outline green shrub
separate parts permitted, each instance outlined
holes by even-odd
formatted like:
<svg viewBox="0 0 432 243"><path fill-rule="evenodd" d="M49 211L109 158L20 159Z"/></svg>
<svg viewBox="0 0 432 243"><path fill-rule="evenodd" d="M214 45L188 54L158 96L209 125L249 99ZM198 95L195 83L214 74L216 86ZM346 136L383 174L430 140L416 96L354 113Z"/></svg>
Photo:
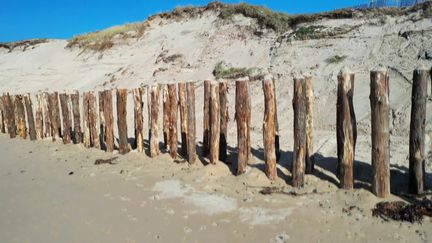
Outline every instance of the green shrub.
<svg viewBox="0 0 432 243"><path fill-rule="evenodd" d="M253 70L253 69L242 68L234 67L228 67L225 63L224 61L219 61L216 65L213 71L213 75L218 79L220 78L229 79L233 79L242 77L249 76Z"/></svg>
<svg viewBox="0 0 432 243"><path fill-rule="evenodd" d="M348 57L344 55L342 56L336 55L332 57L326 59L326 62L329 64L337 64L343 61Z"/></svg>

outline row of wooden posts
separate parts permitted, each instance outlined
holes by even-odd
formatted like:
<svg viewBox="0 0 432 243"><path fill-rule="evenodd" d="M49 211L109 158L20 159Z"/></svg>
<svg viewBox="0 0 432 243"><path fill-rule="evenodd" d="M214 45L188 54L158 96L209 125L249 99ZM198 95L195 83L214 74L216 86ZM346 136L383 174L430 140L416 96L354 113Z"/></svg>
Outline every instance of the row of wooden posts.
<svg viewBox="0 0 432 243"><path fill-rule="evenodd" d="M25 139L28 134L31 140L36 140L51 136L54 141L62 138L64 143L83 143L86 148L95 147L111 152L115 149L113 106L112 90L99 91L99 111L97 108L95 91L83 92L82 104L83 128L81 126L80 96L78 90L70 94L54 92L36 94L35 117L30 95L13 95L5 94L1 97L0 114L0 132L9 133L11 138L18 136ZM192 165L197 159L196 144L195 93L195 82L163 85L163 143L173 159L177 158L178 144L177 123L180 112L181 153ZM380 197L390 195L389 77L386 70L371 71L370 78L370 94L372 137L372 192ZM292 102L294 111L294 142L292 170L292 185L296 187L303 185L305 174L314 172L313 146L313 95L312 78L308 76L294 78L294 93ZM337 149L338 160L337 173L341 188L350 189L354 188L354 162L357 133L353 102L354 88L354 73L343 69L338 76L337 111L336 119ZM227 81L216 82L204 81L203 146L202 155L207 156L212 164L220 160L226 162L227 156L228 105L227 99L228 85ZM412 104L409 151L409 187L411 193L419 194L424 191L425 171L425 159L424 150L427 83L430 78L430 70L416 69L413 76ZM278 124L276 105L275 85L272 75L267 75L262 80L265 108L263 126L263 138L265 161L265 172L269 179L274 180L277 176L276 164L280 156ZM237 175L243 174L251 156L250 126L251 118L251 104L248 78L236 79L235 110L235 119L237 123L238 154L237 161ZM155 84L147 87L149 127L149 153L151 157L159 156L160 85ZM118 150L121 155L129 152L127 120L127 89L116 89L118 138ZM134 105L135 146L138 152L144 151L143 88L132 89ZM97 122L97 112L99 112L99 130Z"/></svg>

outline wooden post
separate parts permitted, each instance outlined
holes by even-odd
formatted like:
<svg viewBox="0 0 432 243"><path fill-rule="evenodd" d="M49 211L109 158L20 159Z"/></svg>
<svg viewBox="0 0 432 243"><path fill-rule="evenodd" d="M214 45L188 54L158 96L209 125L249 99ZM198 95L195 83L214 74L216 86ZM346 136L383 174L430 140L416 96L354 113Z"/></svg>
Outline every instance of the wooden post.
<svg viewBox="0 0 432 243"><path fill-rule="evenodd" d="M129 152L128 140L127 125L127 109L126 111L127 103L127 96L128 90L126 89L117 89L117 121L118 125L119 141L119 153L121 154L125 154Z"/></svg>
<svg viewBox="0 0 432 243"><path fill-rule="evenodd" d="M142 93L142 89L140 88L135 88L134 90L133 88L134 106L134 115L135 135L135 140L136 144L137 152L143 152L144 150L144 136L143 115L143 111L142 113L143 108Z"/></svg>
<svg viewBox="0 0 432 243"><path fill-rule="evenodd" d="M62 112L63 124L63 143L68 145L71 141L72 120L71 117L70 106L69 95L65 93L61 93L63 94L59 94L61 108Z"/></svg>
<svg viewBox="0 0 432 243"><path fill-rule="evenodd" d="M4 96L1 96L0 99L0 131L1 133L5 133L6 132L5 125L5 110L3 102L4 98Z"/></svg>
<svg viewBox="0 0 432 243"><path fill-rule="evenodd" d="M170 106L169 102L168 85L164 84L166 85L163 85L162 93L163 97L163 126L163 137L164 141L163 145L163 149L167 150L168 146L169 134L169 112Z"/></svg>
<svg viewBox="0 0 432 243"><path fill-rule="evenodd" d="M246 166L248 162L249 158L250 147L249 140L248 136L250 135L249 131L250 129L249 124L249 104L250 100L249 95L249 78L245 77L236 80L236 90L235 119L237 123L237 134L238 144L237 175L245 173Z"/></svg>
<svg viewBox="0 0 432 243"><path fill-rule="evenodd" d="M353 104L354 84L354 74L346 69L343 69L338 76L337 112L336 131L337 129L337 148L338 160L337 175L339 179L341 188L346 189L353 189L354 183L354 168L355 148L357 132L356 126L356 122Z"/></svg>
<svg viewBox="0 0 432 243"><path fill-rule="evenodd" d="M189 164L194 164L196 161L196 129L195 108L195 83L191 82L188 82L186 86L187 92L187 146L188 152L187 150Z"/></svg>
<svg viewBox="0 0 432 243"><path fill-rule="evenodd" d="M60 112L58 96L58 92L54 92L50 94L49 95L49 111L51 124L52 140L55 141L61 138L61 129Z"/></svg>
<svg viewBox="0 0 432 243"><path fill-rule="evenodd" d="M219 160L219 156L220 134L220 112L219 87L219 83L212 83L211 86L211 91L210 114L210 154L209 158L211 164L217 164L215 163Z"/></svg>
<svg viewBox="0 0 432 243"><path fill-rule="evenodd" d="M372 180L372 192L379 197L387 197L390 193L390 144L389 121L390 110L389 97L389 77L386 70L375 70L370 73L371 82L370 87L371 119L371 124L372 130L371 134L372 140L372 171L373 175Z"/></svg>
<svg viewBox="0 0 432 243"><path fill-rule="evenodd" d="M271 180L275 180L277 176L276 161L275 139L276 133L276 106L275 91L273 79L272 75L267 75L262 82L264 94L264 102L265 106L263 126L264 151L265 161L265 169L267 177Z"/></svg>
<svg viewBox="0 0 432 243"><path fill-rule="evenodd" d="M177 96L176 85L174 84L170 84L168 85L169 105L170 105L169 110L169 130L168 134L169 136L169 140L168 138L169 144L170 155L174 160L177 156L177 147L178 137L177 133L178 113L178 100Z"/></svg>
<svg viewBox="0 0 432 243"><path fill-rule="evenodd" d="M36 93L36 109L35 107L36 112L36 116L35 118L36 122L35 126L36 132L36 136L37 140L40 140L44 138L44 126L43 121L44 123L43 116L43 100L42 102L43 97L42 93L38 93L37 95Z"/></svg>
<svg viewBox="0 0 432 243"><path fill-rule="evenodd" d="M415 194L420 194L424 192L425 176L425 128L426 114L427 92L427 84L429 79L430 79L428 70L417 68L413 74L412 101L410 131L409 156L409 192Z"/></svg>
<svg viewBox="0 0 432 243"><path fill-rule="evenodd" d="M80 106L80 101L79 103L80 98L79 91L75 91L70 95L71 99L72 106L73 120L74 127L73 132L73 141L76 145L77 144L81 143L82 139L81 129L81 125Z"/></svg>
<svg viewBox="0 0 432 243"><path fill-rule="evenodd" d="M17 134L17 129L15 119L15 108L11 95L8 94L10 93L7 93L4 99L4 103L3 101L5 107L6 113L7 129L10 136L10 138L15 138Z"/></svg>
<svg viewBox="0 0 432 243"><path fill-rule="evenodd" d="M149 87L150 99L150 109L150 115L151 119L150 126L149 138L150 144L150 157L154 158L155 157L159 155L159 112L160 98L159 85L155 84Z"/></svg>
<svg viewBox="0 0 432 243"><path fill-rule="evenodd" d="M304 182L305 166L306 144L306 99L305 78L294 78L294 91L293 98L294 122L294 144L293 153L292 176L292 186L297 187L302 186Z"/></svg>
<svg viewBox="0 0 432 243"><path fill-rule="evenodd" d="M31 141L37 140L36 139L36 133L35 122L33 113L33 109L31 99L30 94L26 94L25 96L24 94L24 100L26 111L27 122L29 129L29 136Z"/></svg>
<svg viewBox="0 0 432 243"><path fill-rule="evenodd" d="M44 126L44 137L48 137L47 138L52 136L52 126L51 121L50 102L50 97L49 93L45 92L43 93L42 94L42 102L43 108Z"/></svg>
<svg viewBox="0 0 432 243"><path fill-rule="evenodd" d="M15 119L17 124L18 134L21 138L26 139L27 137L27 129L26 124L25 111L23 101L23 96L21 95L15 95L14 103L15 105L15 110L16 114L15 115Z"/></svg>
<svg viewBox="0 0 432 243"><path fill-rule="evenodd" d="M210 112L211 92L211 81L209 80L205 80L204 83L204 99L203 104L204 102L203 109L203 145L202 154L205 158L209 153L210 147Z"/></svg>
<svg viewBox="0 0 432 243"><path fill-rule="evenodd" d="M90 92L84 92L83 95L83 144L86 148L90 148L91 146L90 128L89 117L89 106L90 96Z"/></svg>
<svg viewBox="0 0 432 243"><path fill-rule="evenodd" d="M114 121L113 114L113 108L112 91L110 90L106 90L104 91L103 92L103 111L105 126L105 146L106 152L113 152L114 150L114 132L113 119Z"/></svg>
<svg viewBox="0 0 432 243"><path fill-rule="evenodd" d="M223 80L219 82L219 89L220 111L220 132L219 159L224 162L227 162L227 146L228 126L229 117L228 108L228 100L227 96L228 90L228 84L226 80Z"/></svg>
<svg viewBox="0 0 432 243"><path fill-rule="evenodd" d="M278 119L277 104L276 89L276 85L273 77L272 76L273 84L273 90L274 88L273 94L274 92L275 106L275 147L276 161L279 161L280 157L281 157L280 142L279 126Z"/></svg>
<svg viewBox="0 0 432 243"><path fill-rule="evenodd" d="M313 107L314 99L313 88L312 77L310 76L306 76L305 79L305 85L306 119L306 140L305 163L305 170L306 174L311 174L314 172L314 168L313 135Z"/></svg>
<svg viewBox="0 0 432 243"><path fill-rule="evenodd" d="M181 138L181 155L185 157L187 156L187 98L186 87L186 83L182 82L178 84L178 92L179 102L180 118Z"/></svg>
<svg viewBox="0 0 432 243"><path fill-rule="evenodd" d="M106 136L105 131L106 129L104 111L104 97L105 93L104 91L100 91L98 92L99 100L98 98L99 110L99 134L100 146L102 150L106 150L106 145L105 140L106 142Z"/></svg>
<svg viewBox="0 0 432 243"><path fill-rule="evenodd" d="M96 92L93 91L89 92L89 106L88 115L90 132L91 146L100 149L100 143L98 131L97 126L98 128L97 121L97 103L95 93Z"/></svg>

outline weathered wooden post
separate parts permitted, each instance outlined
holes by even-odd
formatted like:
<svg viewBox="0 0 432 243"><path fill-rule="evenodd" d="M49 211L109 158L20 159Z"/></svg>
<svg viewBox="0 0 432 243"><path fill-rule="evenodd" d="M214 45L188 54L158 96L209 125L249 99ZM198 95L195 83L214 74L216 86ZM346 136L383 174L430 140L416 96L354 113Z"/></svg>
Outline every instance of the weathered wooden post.
<svg viewBox="0 0 432 243"><path fill-rule="evenodd" d="M50 94L49 95L49 111L51 124L52 140L55 141L61 138L61 129L60 112L58 96L58 92L54 92Z"/></svg>
<svg viewBox="0 0 432 243"><path fill-rule="evenodd" d="M312 174L314 170L314 166L313 137L313 107L314 99L313 88L312 77L310 76L305 76L305 88L306 110L306 151L305 158L306 162L305 165L306 165L305 170L306 174Z"/></svg>
<svg viewBox="0 0 432 243"><path fill-rule="evenodd" d="M80 101L79 103L80 98L79 91L75 91L70 95L71 99L72 106L73 120L74 127L73 134L73 141L76 145L77 144L81 143L82 139L81 129L81 125L80 106Z"/></svg>
<svg viewBox="0 0 432 243"><path fill-rule="evenodd" d="M151 119L150 126L149 138L150 144L150 157L154 158L154 157L158 156L160 152L159 149L159 115L160 95L159 88L158 84L155 84L148 87L149 89L148 93L150 94L150 119Z"/></svg>
<svg viewBox="0 0 432 243"><path fill-rule="evenodd" d="M276 161L275 139L276 133L276 106L275 91L273 79L272 75L266 75L262 82L264 94L264 102L265 106L263 126L264 151L265 161L265 169L267 177L271 180L275 180L277 176Z"/></svg>
<svg viewBox="0 0 432 243"><path fill-rule="evenodd" d="M390 193L390 144L389 121L390 110L389 97L389 77L386 70L375 70L370 73L371 82L370 87L371 117L371 126L372 130L371 134L372 140L372 170L373 174L372 181L372 192L379 197L387 197Z"/></svg>
<svg viewBox="0 0 432 243"><path fill-rule="evenodd" d="M305 78L294 78L294 92L293 97L294 123L294 144L293 153L292 176L292 186L297 187L302 186L304 182L305 166L306 144L306 97Z"/></svg>
<svg viewBox="0 0 432 243"><path fill-rule="evenodd" d="M71 141L72 120L71 117L69 95L65 93L60 93L62 94L59 94L61 108L62 112L63 124L63 143L68 145Z"/></svg>
<svg viewBox="0 0 432 243"><path fill-rule="evenodd" d="M413 72L412 101L410 131L409 154L409 192L415 194L420 194L424 192L425 176L425 128L426 114L427 92L427 83L430 78L429 70L418 68Z"/></svg>
<svg viewBox="0 0 432 243"><path fill-rule="evenodd" d="M105 135L106 128L104 112L104 96L105 92L104 91L100 91L98 92L99 100L98 98L99 104L98 102L99 112L99 134L100 146L102 150L106 150L106 133Z"/></svg>
<svg viewBox="0 0 432 243"><path fill-rule="evenodd" d="M279 123L278 122L277 101L276 85L273 77L273 84L275 99L275 137L275 145L276 161L279 161L280 157L281 157L280 142Z"/></svg>
<svg viewBox="0 0 432 243"><path fill-rule="evenodd" d="M25 96L24 94L24 100L26 112L27 122L29 129L29 136L31 141L37 140L36 139L36 130L34 117L33 112L32 102L31 99L30 94L26 94Z"/></svg>
<svg viewBox="0 0 432 243"><path fill-rule="evenodd" d="M178 84L178 92L179 102L180 118L181 138L181 155L185 157L187 156L187 98L186 87L186 83L182 82Z"/></svg>
<svg viewBox="0 0 432 243"><path fill-rule="evenodd" d="M337 146L338 162L337 175L339 179L341 188L346 189L352 189L354 185L354 166L355 148L357 133L356 122L353 104L354 84L354 74L347 69L343 69L338 76L337 112L336 131L337 129Z"/></svg>
<svg viewBox="0 0 432 243"><path fill-rule="evenodd" d="M26 123L25 112L22 95L15 95L14 103L15 105L15 113L16 111L15 117L17 124L18 131L18 135L23 139L26 139L27 137L27 130Z"/></svg>
<svg viewBox="0 0 432 243"><path fill-rule="evenodd" d="M38 93L37 95L36 93L36 106L35 111L36 115L35 119L36 123L35 126L36 132L36 136L37 140L40 140L44 138L44 134L43 115L43 107L42 103L43 103L42 99L43 99L42 93Z"/></svg>
<svg viewBox="0 0 432 243"><path fill-rule="evenodd" d="M119 141L119 153L121 154L125 154L129 152L128 140L127 125L127 109L126 111L127 103L127 98L128 90L126 89L117 89L117 121L118 125Z"/></svg>
<svg viewBox="0 0 432 243"><path fill-rule="evenodd" d="M84 92L83 95L83 144L86 148L90 148L91 146L90 128L89 119L89 108L90 92Z"/></svg>
<svg viewBox="0 0 432 243"><path fill-rule="evenodd" d="M48 137L47 138L52 136L52 126L51 121L50 102L50 97L49 93L45 92L43 93L42 94L42 100L43 110L44 116L43 114L44 120L44 137Z"/></svg>
<svg viewBox="0 0 432 243"><path fill-rule="evenodd" d="M113 152L114 150L114 128L113 119L114 121L113 114L113 108L112 91L110 90L106 90L104 91L103 92L103 113L105 125L105 146L106 152Z"/></svg>
<svg viewBox="0 0 432 243"><path fill-rule="evenodd" d="M220 132L220 112L219 87L219 83L211 83L211 88L210 111L210 151L209 158L211 164L215 164L219 160Z"/></svg>
<svg viewBox="0 0 432 243"><path fill-rule="evenodd" d="M191 82L188 82L186 86L187 92L187 148L188 160L189 164L194 164L196 161L196 129L195 108L195 83Z"/></svg>
<svg viewBox="0 0 432 243"><path fill-rule="evenodd" d="M94 91L90 91L89 94L89 106L88 115L90 131L91 145L96 148L100 149L100 143L98 131L97 126L98 128L97 119L97 110L98 112L97 105L96 96Z"/></svg>
<svg viewBox="0 0 432 243"><path fill-rule="evenodd" d="M15 106L12 99L11 95L8 93L7 93L4 100L4 105L6 110L6 114L7 128L10 138L15 138L17 134L17 129L15 119Z"/></svg>
<svg viewBox="0 0 432 243"><path fill-rule="evenodd" d="M5 125L5 110L3 102L4 102L3 99L4 101L4 96L1 96L0 99L0 131L1 133L5 133L6 132Z"/></svg>
<svg viewBox="0 0 432 243"><path fill-rule="evenodd" d="M205 80L204 83L204 99L203 104L204 102L203 109L203 141L202 156L205 156L204 157L208 155L210 151L210 112L211 92L211 81L209 80Z"/></svg>
<svg viewBox="0 0 432 243"><path fill-rule="evenodd" d="M134 88L133 90L134 104L134 115L135 135L135 139L137 152L143 152L144 150L144 138L143 111L142 90L141 88Z"/></svg>
<svg viewBox="0 0 432 243"><path fill-rule="evenodd" d="M228 100L227 96L228 90L228 84L226 80L223 80L219 82L219 89L220 111L220 132L219 159L224 162L227 162L227 146L228 126L229 117L228 108Z"/></svg>
<svg viewBox="0 0 432 243"><path fill-rule="evenodd" d="M169 136L169 140L168 138L169 144L170 155L174 160L177 156L177 147L178 137L177 133L178 113L178 100L177 96L176 85L174 84L170 84L168 85L169 105L169 130L168 134Z"/></svg>
<svg viewBox="0 0 432 243"><path fill-rule="evenodd" d="M163 118L162 123L163 129L162 127L163 133L163 137L164 141L163 145L163 149L167 150L169 142L168 143L169 137L169 111L170 107L168 89L168 85L164 84L166 85L163 85L162 92L163 98L162 96L163 102L163 106L162 104L163 112Z"/></svg>
<svg viewBox="0 0 432 243"><path fill-rule="evenodd" d="M245 173L246 166L248 162L249 158L250 147L249 140L248 136L250 135L249 130L250 130L249 123L250 104L249 91L249 77L241 78L236 80L236 100L235 111L236 109L235 119L237 123L237 129L238 151L238 157L237 175Z"/></svg>

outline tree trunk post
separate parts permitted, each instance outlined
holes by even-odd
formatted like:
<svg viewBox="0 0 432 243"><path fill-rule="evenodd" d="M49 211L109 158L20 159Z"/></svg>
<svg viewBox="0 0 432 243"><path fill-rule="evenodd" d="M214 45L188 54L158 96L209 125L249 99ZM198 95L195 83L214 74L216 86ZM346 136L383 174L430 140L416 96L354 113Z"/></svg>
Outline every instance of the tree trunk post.
<svg viewBox="0 0 432 243"><path fill-rule="evenodd" d="M210 150L210 112L211 92L211 81L209 80L205 80L204 83L204 99L203 104L204 102L203 109L203 139L202 156L206 157L209 154Z"/></svg>
<svg viewBox="0 0 432 243"><path fill-rule="evenodd" d="M292 176L292 187L298 187L302 186L304 182L306 154L306 87L304 78L294 78L294 92L293 97L294 123L294 144L293 153Z"/></svg>
<svg viewBox="0 0 432 243"><path fill-rule="evenodd" d="M80 106L80 101L79 103L80 97L79 93L78 91L74 91L70 96L71 96L72 109L73 115L73 121L74 125L73 136L73 141L76 145L77 144L81 143L82 139L81 128Z"/></svg>
<svg viewBox="0 0 432 243"><path fill-rule="evenodd" d="M52 139L54 141L60 139L61 135L61 129L60 112L58 94L58 92L54 92L50 94L49 95L49 108L51 125Z"/></svg>
<svg viewBox="0 0 432 243"><path fill-rule="evenodd" d="M177 95L176 84L169 84L168 86L169 102L170 107L169 108L169 131L168 133L169 137L168 142L169 140L169 147L170 155L174 160L177 156L177 149L178 137L177 133L178 113L178 100Z"/></svg>
<svg viewBox="0 0 432 243"><path fill-rule="evenodd" d="M83 97L83 143L86 148L90 148L91 146L90 128L89 119L89 108L90 92L84 92Z"/></svg>
<svg viewBox="0 0 432 243"><path fill-rule="evenodd" d="M34 117L32 103L31 99L30 94L26 94L25 96L24 94L24 100L26 111L27 122L29 129L29 136L31 141L37 140L36 139L36 130Z"/></svg>
<svg viewBox="0 0 432 243"><path fill-rule="evenodd" d="M46 137L47 138L52 136L52 126L51 121L50 102L50 97L49 93L45 92L43 93L42 94L42 101L44 116L43 114L44 120L44 137Z"/></svg>
<svg viewBox="0 0 432 243"><path fill-rule="evenodd" d="M353 103L354 87L354 74L347 69L343 69L338 76L337 110L337 120L336 124L337 136L337 146L338 162L337 173L340 183L340 188L347 189L353 189L354 185L354 168L355 148L357 132L356 126L356 122Z"/></svg>
<svg viewBox="0 0 432 243"><path fill-rule="evenodd" d="M117 121L118 125L119 141L119 153L121 154L125 154L129 152L128 138L127 127L127 98L128 90L126 89L117 89Z"/></svg>
<svg viewBox="0 0 432 243"><path fill-rule="evenodd" d="M280 157L281 157L280 142L279 123L278 122L277 102L276 91L276 85L273 77L273 87L274 91L273 92L275 96L274 98L275 100L275 147L276 161L279 161Z"/></svg>
<svg viewBox="0 0 432 243"><path fill-rule="evenodd" d="M6 133L5 124L5 116L4 99L4 95L0 97L0 132L2 133Z"/></svg>
<svg viewBox="0 0 432 243"><path fill-rule="evenodd" d="M113 152L114 150L114 128L113 119L114 121L113 112L113 106L112 91L110 90L107 90L103 91L103 106L104 104L103 111L104 118L105 124L105 146L106 152Z"/></svg>
<svg viewBox="0 0 432 243"><path fill-rule="evenodd" d="M389 97L389 77L386 70L375 70L370 73L371 84L370 85L371 120L371 126L372 130L371 134L372 142L372 157L371 155L373 177L372 175L372 192L379 197L385 197L390 195L390 144L389 121L390 110Z"/></svg>
<svg viewBox="0 0 432 243"><path fill-rule="evenodd" d="M92 147L99 149L100 149L100 143L98 131L97 116L98 113L96 96L94 91L90 91L89 102L89 114L88 114L90 130L90 135Z"/></svg>
<svg viewBox="0 0 432 243"><path fill-rule="evenodd" d="M17 129L15 121L15 107L13 103L11 95L8 93L7 93L4 100L4 105L6 110L6 114L7 128L10 138L15 138L17 134Z"/></svg>
<svg viewBox="0 0 432 243"><path fill-rule="evenodd" d="M16 111L15 119L17 123L18 130L18 134L22 139L26 139L27 137L27 129L26 124L25 111L23 101L23 96L21 95L15 95L14 103L15 105L15 113Z"/></svg>
<svg viewBox="0 0 432 243"><path fill-rule="evenodd" d="M144 128L143 113L142 88L134 88L133 90L134 104L134 114L135 136L135 140L137 152L143 152L144 150Z"/></svg>
<svg viewBox="0 0 432 243"><path fill-rule="evenodd" d="M169 149L168 148L169 141L168 143L169 137L169 112L170 106L169 102L168 85L164 84L162 89L163 101L163 125L162 123L163 129L163 137L164 141L163 145L163 149L165 150Z"/></svg>
<svg viewBox="0 0 432 243"><path fill-rule="evenodd" d="M213 82L215 83L211 83L211 88L210 111L210 151L209 158L211 164L215 164L219 159L219 155L220 149L219 151L220 141L220 111L219 88L219 83Z"/></svg>
<svg viewBox="0 0 432 243"><path fill-rule="evenodd" d="M249 104L250 100L249 95L249 77L241 78L236 80L236 94L235 101L236 99L235 110L235 119L237 123L237 136L238 144L237 175L245 173L246 167L248 163L250 150L249 138L247 137L250 135L249 131L250 129L249 124Z"/></svg>
<svg viewBox="0 0 432 243"><path fill-rule="evenodd" d="M227 146L228 126L229 117L228 108L228 100L227 96L228 90L228 82L225 80L223 80L219 82L219 89L220 111L220 132L219 159L224 162L227 162Z"/></svg>
<svg viewBox="0 0 432 243"><path fill-rule="evenodd" d="M262 82L264 94L264 101L265 109L264 113L263 130L264 149L265 165L265 170L267 177L271 180L275 180L277 176L276 161L275 139L276 133L275 123L276 121L276 106L275 91L273 79L272 75L267 75Z"/></svg>
<svg viewBox="0 0 432 243"><path fill-rule="evenodd" d="M149 137L150 145L150 157L154 158L154 157L158 156L160 152L159 149L159 115L160 97L159 86L156 84L149 86L150 101L150 120L151 118L150 127Z"/></svg>
<svg viewBox="0 0 432 243"><path fill-rule="evenodd" d="M36 123L35 125L36 133L36 139L39 140L43 139L44 137L44 130L43 132L44 127L43 110L43 98L42 93L38 93L37 95L36 93L36 106L35 111L36 115L35 119Z"/></svg>
<svg viewBox="0 0 432 243"><path fill-rule="evenodd" d="M72 122L70 108L70 102L69 95L65 93L61 93L63 94L59 94L60 103L61 107L63 122L63 142L64 144L68 144L71 142L71 138Z"/></svg>
<svg viewBox="0 0 432 243"><path fill-rule="evenodd" d="M310 76L306 76L305 79L305 88L306 110L306 146L305 163L306 167L305 170L306 174L312 174L314 171L314 163L313 140L313 112L314 112L313 108L314 99L313 86L312 77Z"/></svg>
<svg viewBox="0 0 432 243"><path fill-rule="evenodd" d="M426 116L427 90L428 80L430 79L428 70L417 68L413 74L412 97L411 119L410 128L409 153L409 191L413 194L421 194L424 192L425 176L425 128Z"/></svg>
<svg viewBox="0 0 432 243"><path fill-rule="evenodd" d="M186 83L182 82L178 84L178 92L179 102L180 118L181 138L181 154L185 159L187 155L187 98L186 87Z"/></svg>
<svg viewBox="0 0 432 243"><path fill-rule="evenodd" d="M98 92L99 100L98 98L99 116L99 134L100 146L102 150L106 150L106 127L104 111L105 109L104 100L105 91L100 91Z"/></svg>
<svg viewBox="0 0 432 243"><path fill-rule="evenodd" d="M196 161L196 129L195 106L195 83L191 82L186 83L187 95L187 138L188 160L189 164L194 164Z"/></svg>

